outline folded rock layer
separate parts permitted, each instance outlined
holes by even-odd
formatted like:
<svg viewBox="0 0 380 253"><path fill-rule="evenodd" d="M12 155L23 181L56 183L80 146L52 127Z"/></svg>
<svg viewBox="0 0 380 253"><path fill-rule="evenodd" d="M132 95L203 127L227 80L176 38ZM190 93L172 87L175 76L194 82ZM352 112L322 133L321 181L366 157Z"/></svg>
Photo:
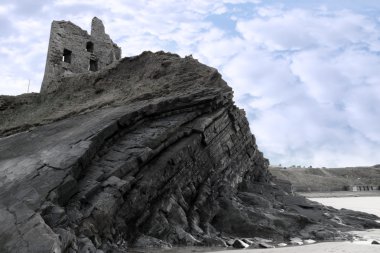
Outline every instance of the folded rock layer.
<svg viewBox="0 0 380 253"><path fill-rule="evenodd" d="M272 177L268 170L268 161L258 149L244 112L235 106L232 99L233 92L216 70L199 63L190 57L181 58L174 54L145 52L139 56L124 59L102 71L57 79L56 90L44 95L34 94L15 97L0 97L0 135L0 252L124 252L130 247L168 247L175 245L225 246L232 238L247 238L260 237L283 242L295 236L320 240L343 239L349 236L343 232L352 229L380 227L375 216L346 210L341 212L294 195L287 184Z"/></svg>

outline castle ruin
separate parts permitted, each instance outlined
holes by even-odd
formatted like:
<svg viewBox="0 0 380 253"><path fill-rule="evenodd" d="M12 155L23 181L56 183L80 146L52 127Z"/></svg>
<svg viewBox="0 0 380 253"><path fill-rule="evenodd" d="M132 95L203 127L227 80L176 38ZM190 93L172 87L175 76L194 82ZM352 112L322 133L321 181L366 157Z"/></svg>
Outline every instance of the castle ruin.
<svg viewBox="0 0 380 253"><path fill-rule="evenodd" d="M92 71L97 71L118 60L121 58L121 48L117 46L105 32L104 26L101 20L94 16L91 26L91 35L86 31L69 21L53 21L52 23L47 57L44 76L41 88L41 93L47 92L54 89L56 85L54 81L61 77L68 76L73 74L84 73Z"/></svg>

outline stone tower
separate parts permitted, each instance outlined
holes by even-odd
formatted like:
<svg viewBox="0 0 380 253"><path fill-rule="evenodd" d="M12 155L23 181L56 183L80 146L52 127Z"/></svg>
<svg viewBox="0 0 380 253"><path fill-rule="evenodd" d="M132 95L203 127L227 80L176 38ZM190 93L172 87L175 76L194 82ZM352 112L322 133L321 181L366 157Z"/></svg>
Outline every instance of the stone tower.
<svg viewBox="0 0 380 253"><path fill-rule="evenodd" d="M101 20L94 16L91 26L91 36L84 30L69 21L53 21L52 23L47 57L44 76L41 88L41 93L47 92L56 89L57 85L54 81L61 77L82 73L99 70L121 58L121 48L116 45L105 32L104 26Z"/></svg>

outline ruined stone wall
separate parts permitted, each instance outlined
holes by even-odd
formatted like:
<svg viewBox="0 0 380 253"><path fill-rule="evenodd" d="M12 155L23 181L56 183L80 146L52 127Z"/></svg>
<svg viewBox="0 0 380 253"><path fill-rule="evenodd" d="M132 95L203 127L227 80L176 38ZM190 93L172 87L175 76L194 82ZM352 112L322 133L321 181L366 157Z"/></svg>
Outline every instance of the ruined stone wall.
<svg viewBox="0 0 380 253"><path fill-rule="evenodd" d="M55 81L60 77L80 73L85 73L91 71L96 71L101 69L121 58L121 50L110 38L105 32L104 26L101 20L96 17L92 19L91 32L91 36L84 30L69 21L53 21L51 28L50 38L44 78L42 83L41 92L47 92L54 89L57 84Z"/></svg>

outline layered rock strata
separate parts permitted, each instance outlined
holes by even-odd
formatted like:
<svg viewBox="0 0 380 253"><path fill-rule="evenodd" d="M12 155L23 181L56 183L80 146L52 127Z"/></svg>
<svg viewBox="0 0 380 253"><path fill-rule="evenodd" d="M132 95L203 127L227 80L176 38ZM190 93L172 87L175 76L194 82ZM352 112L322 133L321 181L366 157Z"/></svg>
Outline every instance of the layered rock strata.
<svg viewBox="0 0 380 253"><path fill-rule="evenodd" d="M0 115L6 123L1 126L0 155L0 252L124 252L130 247L168 247L175 245L225 246L233 238L269 238L277 242L287 241L292 237L323 239L344 239L349 237L343 230L380 227L376 216L348 211L341 212L309 201L293 194L274 180L268 170L268 161L258 149L244 112L235 106L232 99L233 92L216 70L201 64L190 57L184 59L172 54L147 52L135 57L122 59L118 64L97 72L59 79L59 89L49 94L37 95L23 104L17 104L18 98L6 98L7 106ZM24 119L32 110L35 116L31 123ZM10 119L9 112L18 112Z"/></svg>

